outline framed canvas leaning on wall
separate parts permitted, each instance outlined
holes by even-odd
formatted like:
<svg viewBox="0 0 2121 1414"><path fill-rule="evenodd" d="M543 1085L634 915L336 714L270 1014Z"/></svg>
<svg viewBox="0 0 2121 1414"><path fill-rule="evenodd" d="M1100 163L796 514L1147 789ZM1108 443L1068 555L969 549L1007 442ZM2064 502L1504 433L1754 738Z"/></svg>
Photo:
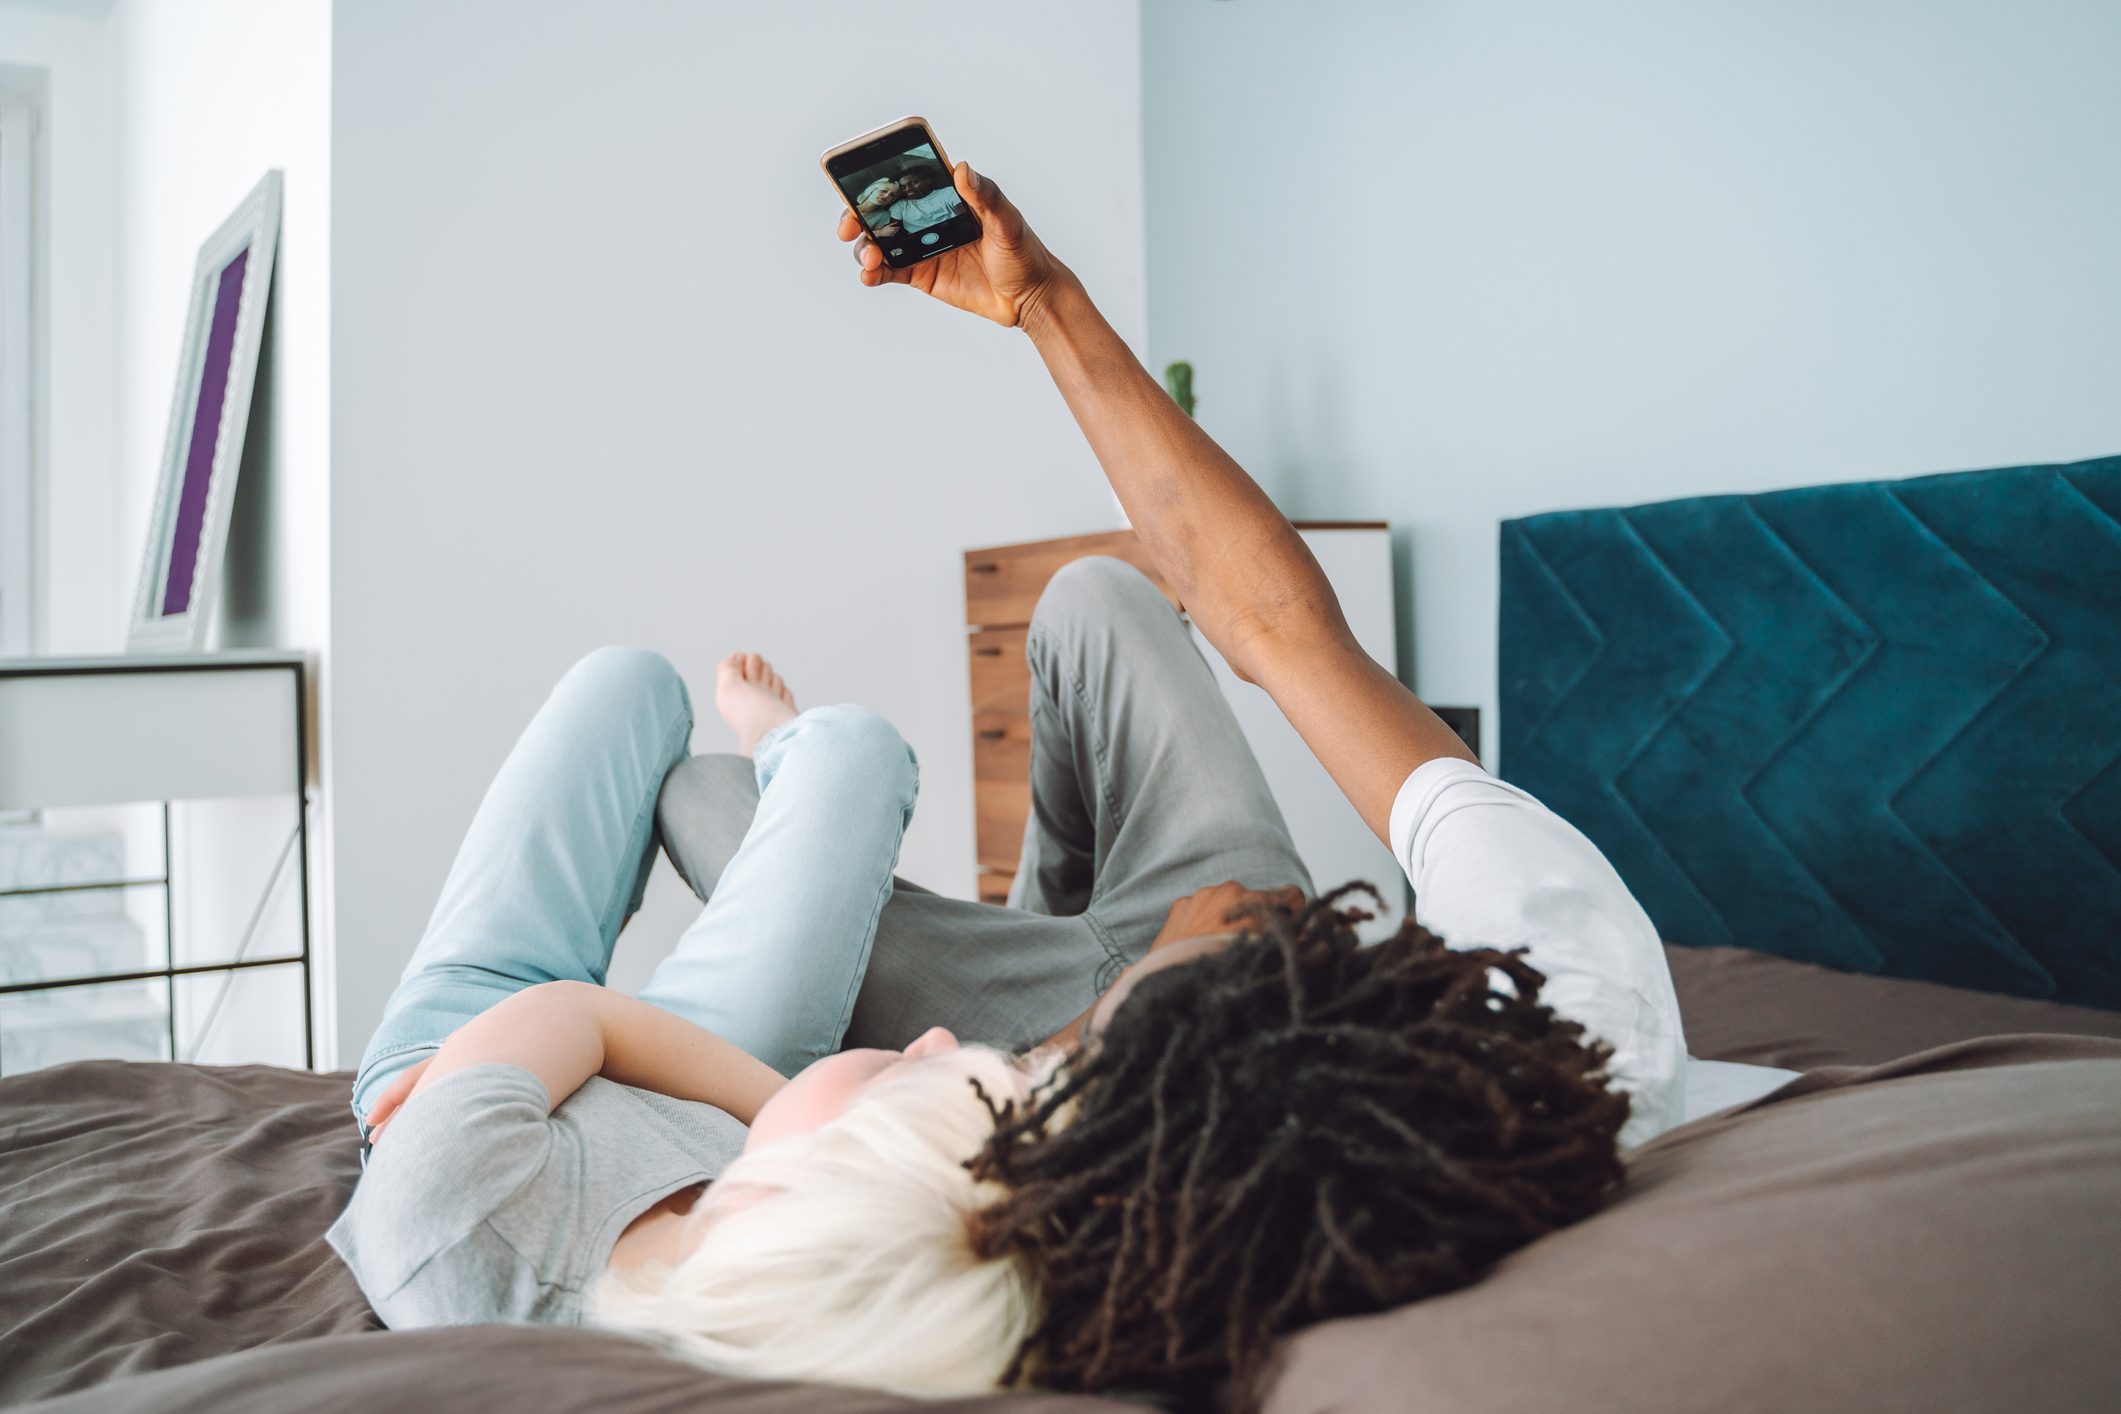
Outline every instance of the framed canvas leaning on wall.
<svg viewBox="0 0 2121 1414"><path fill-rule="evenodd" d="M160 473L127 635L127 652L196 652L205 648L251 404L259 349L267 307L281 210L282 174L271 170L203 244L197 260Z"/></svg>

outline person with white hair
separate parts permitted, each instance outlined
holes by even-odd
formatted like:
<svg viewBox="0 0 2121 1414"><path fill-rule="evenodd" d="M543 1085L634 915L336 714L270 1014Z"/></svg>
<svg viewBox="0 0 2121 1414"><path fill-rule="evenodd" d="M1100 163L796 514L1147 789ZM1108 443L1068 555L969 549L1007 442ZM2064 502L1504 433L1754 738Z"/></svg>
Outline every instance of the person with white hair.
<svg viewBox="0 0 2121 1414"><path fill-rule="evenodd" d="M856 210L872 232L877 235L893 235L901 233L899 228L889 210L900 198L901 190L898 178L884 177L871 182L865 187L856 200Z"/></svg>
<svg viewBox="0 0 2121 1414"><path fill-rule="evenodd" d="M746 653L718 665L715 697L745 756L690 759L691 702L670 664L642 650L600 649L566 674L500 767L355 1078L366 1168L330 1239L387 1326L537 1321L629 1331L729 1373L946 1395L1024 1384L1260 1403L1278 1338L1313 1322L1386 1309L1464 1287L1512 1251L1597 1210L1622 1182L1620 1151L1680 1121L1684 1039L1656 931L1596 847L1534 799L1484 773L1452 732L1356 645L1320 568L1272 502L1163 393L996 186L960 165L954 194L981 217L984 239L908 269L889 268L854 212L840 222L866 285L902 283L1031 335L1165 576L1201 632L1278 703L1415 883L1417 918L1365 945L1347 886L1317 897L1235 716L1172 604L1132 566L1093 557L1055 572L1031 617L1029 815L1013 907L939 898L891 876L919 783L913 752L881 715L853 705L800 710L773 666ZM604 986L619 930L639 904L660 843L705 905L635 998ZM691 848L664 830L667 801L731 778L745 778L715 813L735 847Z"/></svg>
<svg viewBox="0 0 2121 1414"><path fill-rule="evenodd" d="M513 1321L602 1324L656 1333L722 1369L826 1377L930 1393L993 1387L1036 1309L1021 1262L973 1258L966 1220L1000 1191L971 1177L964 1161L994 1130L988 1103L1025 1094L1039 1068L934 1027L899 1049L839 1049L918 787L915 756L886 719L858 706L798 710L782 678L758 655L733 654L717 667L716 703L757 774L758 812L696 921L635 997L603 985L620 928L640 903L657 846L654 808L665 777L690 748L691 702L671 664L652 652L608 647L567 672L511 752L476 814L429 923L358 1069L352 1104L362 1127L364 1173L329 1239L389 1327Z"/></svg>

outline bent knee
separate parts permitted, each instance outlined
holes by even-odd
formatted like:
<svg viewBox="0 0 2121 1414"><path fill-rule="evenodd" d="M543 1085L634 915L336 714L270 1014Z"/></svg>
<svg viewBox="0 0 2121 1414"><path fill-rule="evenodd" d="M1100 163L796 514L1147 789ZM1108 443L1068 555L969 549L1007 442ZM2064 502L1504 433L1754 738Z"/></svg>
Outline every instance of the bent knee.
<svg viewBox="0 0 2121 1414"><path fill-rule="evenodd" d="M661 654L652 650L621 646L605 646L592 651L577 661L562 679L563 684L587 687L599 692L659 702L686 703L684 683L672 664Z"/></svg>
<svg viewBox="0 0 2121 1414"><path fill-rule="evenodd" d="M858 762L866 770L884 769L903 773L910 782L917 771L913 750L890 720L872 709L854 704L835 704L810 709L798 718L803 734L828 740L846 761Z"/></svg>
<svg viewBox="0 0 2121 1414"><path fill-rule="evenodd" d="M881 749L908 748L897 728L878 711L856 704L834 704L812 708L801 715L812 732L831 734L833 738L850 744Z"/></svg>
<svg viewBox="0 0 2121 1414"><path fill-rule="evenodd" d="M1040 596L1031 619L1034 626L1052 626L1059 621L1092 617L1103 619L1120 612L1152 608L1170 613L1170 603L1143 572L1123 560L1108 556L1089 556L1066 563L1050 578Z"/></svg>

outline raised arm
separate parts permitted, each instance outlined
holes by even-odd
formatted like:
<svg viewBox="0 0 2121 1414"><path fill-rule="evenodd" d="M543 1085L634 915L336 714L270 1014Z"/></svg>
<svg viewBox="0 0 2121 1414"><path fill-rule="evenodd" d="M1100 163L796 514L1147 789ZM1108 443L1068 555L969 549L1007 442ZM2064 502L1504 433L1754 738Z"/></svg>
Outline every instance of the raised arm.
<svg viewBox="0 0 2121 1414"><path fill-rule="evenodd" d="M955 173L957 189L983 221L983 240L901 271L888 268L851 214L842 218L840 236L854 244L864 284L902 283L1030 335L1152 558L1199 628L1239 673L1266 690L1380 838L1386 839L1393 798L1414 768L1437 757L1473 758L1456 735L1356 643L1329 583L1301 538L1251 478L1160 389L1097 309L1075 275L1049 253L995 184L961 163Z"/></svg>
<svg viewBox="0 0 2121 1414"><path fill-rule="evenodd" d="M556 1108L595 1075L674 1097L715 1105L746 1125L785 1081L780 1074L731 1043L663 1009L618 992L584 982L560 981L529 987L493 1006L453 1032L433 1057L406 1072L379 1097L367 1118L373 1134L410 1098L453 1071L484 1063L510 1063L535 1073L547 1090L549 1107Z"/></svg>

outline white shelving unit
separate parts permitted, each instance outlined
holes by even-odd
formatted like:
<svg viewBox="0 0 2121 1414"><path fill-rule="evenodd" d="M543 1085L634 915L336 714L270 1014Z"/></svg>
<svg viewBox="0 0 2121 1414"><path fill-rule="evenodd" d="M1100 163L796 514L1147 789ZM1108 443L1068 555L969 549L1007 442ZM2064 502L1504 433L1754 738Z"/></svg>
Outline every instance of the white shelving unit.
<svg viewBox="0 0 2121 1414"><path fill-rule="evenodd" d="M303 1062L315 1065L315 1031L307 868L309 799L307 658L301 653L251 652L148 657L0 660L0 815L148 804L159 805L159 871L142 871L121 829L53 833L19 817L0 827L0 1075L88 1058L179 1059L180 1014L189 1009L194 1052L242 977L299 974ZM208 960L188 961L179 936L173 804L274 796L291 800L286 836L246 927ZM253 949L259 922L290 863L298 893L299 949ZM160 922L159 947L141 915ZM143 909L142 894L160 896Z"/></svg>

